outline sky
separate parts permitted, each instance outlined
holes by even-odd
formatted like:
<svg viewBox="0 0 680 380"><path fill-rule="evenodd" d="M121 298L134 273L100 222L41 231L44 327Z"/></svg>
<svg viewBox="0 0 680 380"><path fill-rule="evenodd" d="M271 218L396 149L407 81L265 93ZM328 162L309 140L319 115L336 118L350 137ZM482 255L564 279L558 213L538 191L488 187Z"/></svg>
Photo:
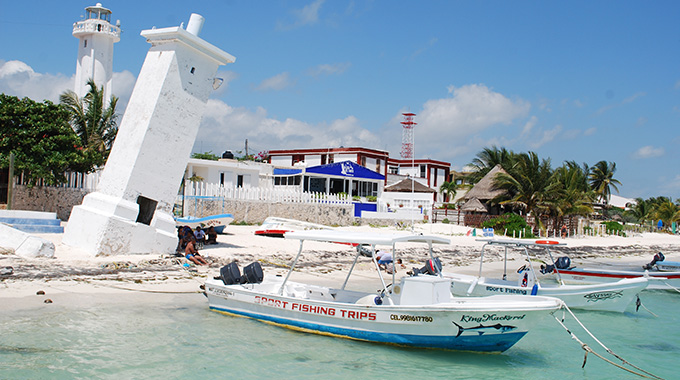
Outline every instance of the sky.
<svg viewBox="0 0 680 380"><path fill-rule="evenodd" d="M200 37L237 58L235 63L220 67L217 76L224 79L223 85L211 94L192 152L222 153L227 150L244 153L247 139L249 154L276 149L359 147L389 151L390 157L400 158L403 112L415 113L414 156L449 162L453 170L462 171L484 147L503 147L516 152L536 152L540 158L550 159L554 169L569 160L592 165L602 160L616 163L619 195L629 198L663 196L680 199L680 29L677 21L680 10L679 1L416 1L324 0L274 1L142 1L102 1L121 24L121 40L114 45L113 93L120 98L118 109L123 114L150 45L140 35L141 30L186 25L192 12L206 17ZM59 94L74 87L78 42L72 35L73 25L95 1L0 0L0 93L57 102Z"/></svg>

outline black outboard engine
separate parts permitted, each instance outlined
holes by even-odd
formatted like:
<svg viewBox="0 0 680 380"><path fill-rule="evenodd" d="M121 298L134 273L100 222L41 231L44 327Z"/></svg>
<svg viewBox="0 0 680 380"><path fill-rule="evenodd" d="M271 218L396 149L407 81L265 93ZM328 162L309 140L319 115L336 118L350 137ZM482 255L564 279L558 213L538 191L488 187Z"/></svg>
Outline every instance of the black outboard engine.
<svg viewBox="0 0 680 380"><path fill-rule="evenodd" d="M437 257L435 257L434 260L428 259L426 262L425 266L419 269L417 268L413 268L412 272L414 276L421 274L438 275L442 269L442 265L440 259Z"/></svg>
<svg viewBox="0 0 680 380"><path fill-rule="evenodd" d="M665 260L665 256L660 252L658 252L658 253L654 255L653 260L649 263L643 266L643 269L648 270L652 269L654 265L658 262L664 261Z"/></svg>
<svg viewBox="0 0 680 380"><path fill-rule="evenodd" d="M570 259L570 258L566 256L561 256L563 257L559 257L555 262L555 265L541 265L540 273L545 274L549 274L554 272L555 268L560 269L567 269L571 266Z"/></svg>
<svg viewBox="0 0 680 380"><path fill-rule="evenodd" d="M238 265L235 261L226 265L220 269L220 277L224 284L226 285L241 284L242 279Z"/></svg>
<svg viewBox="0 0 680 380"><path fill-rule="evenodd" d="M570 258L566 256L561 256L563 257L560 257L556 260L555 265L557 269L568 269L570 266Z"/></svg>
<svg viewBox="0 0 680 380"><path fill-rule="evenodd" d="M243 275L241 278L241 284L248 283L254 284L257 283L261 283L263 279L263 269L258 261L252 263L245 267L244 266Z"/></svg>

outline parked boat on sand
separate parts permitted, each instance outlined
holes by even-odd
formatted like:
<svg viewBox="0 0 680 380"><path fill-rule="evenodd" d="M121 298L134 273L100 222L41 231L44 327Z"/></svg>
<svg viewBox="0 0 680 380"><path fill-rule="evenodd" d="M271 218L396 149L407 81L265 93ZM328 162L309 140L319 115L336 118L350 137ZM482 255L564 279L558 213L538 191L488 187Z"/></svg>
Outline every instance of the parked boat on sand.
<svg viewBox="0 0 680 380"><path fill-rule="evenodd" d="M543 248L552 263L548 268L554 268L560 265L554 261L550 251L550 247L567 245L553 240L524 241L513 239L476 239L485 243L481 250L479 271L477 275L469 275L454 273L444 273L444 277L451 280L451 293L456 296L488 296L498 294L513 294L532 295L556 297L564 301L567 306L573 309L580 309L617 312L622 312L637 298L639 293L648 286L648 279L642 278L621 279L610 283L569 285L561 281L558 276L557 282L548 283L540 281L533 266L532 258L527 247ZM505 247L504 270L502 278L490 278L484 276L483 267L485 248L492 245ZM515 248L523 250L528 263L517 270L518 275L516 279L509 280L507 276L507 256L508 248Z"/></svg>
<svg viewBox="0 0 680 380"><path fill-rule="evenodd" d="M433 244L451 244L448 239L436 236L367 234L327 230L309 230L286 233L284 238L300 240L300 249L285 277L265 276L257 262L245 267L243 277L234 262L222 268L220 276L206 281L205 289L210 309L223 313L243 316L297 330L352 339L417 347L493 352L502 352L511 347L542 319L562 307L562 302L557 298L534 296L499 295L487 297L452 297L450 290L450 280L443 278L436 266L431 266L433 272L396 279L394 272L389 285L376 260L376 246L391 246L394 260L398 259L396 245L416 243L427 244L429 248L430 263L435 262L432 249ZM301 255L305 241L319 241L357 245L355 258L344 282L339 288L288 281ZM345 289L360 255L361 245L369 245L372 253L371 259L383 288L377 292L364 292Z"/></svg>
<svg viewBox="0 0 680 380"><path fill-rule="evenodd" d="M224 231L225 227L231 223L234 219L232 214L219 214L205 217L197 218L190 216L175 219L177 226L188 226L194 229L199 226L203 229L206 229L210 227L214 227L215 231L220 234Z"/></svg>
<svg viewBox="0 0 680 380"><path fill-rule="evenodd" d="M332 228L324 225L301 221L299 220L290 219L275 217L268 217L263 222L260 228L255 231L255 235L274 237L283 237L285 233L294 231L317 230L331 230Z"/></svg>

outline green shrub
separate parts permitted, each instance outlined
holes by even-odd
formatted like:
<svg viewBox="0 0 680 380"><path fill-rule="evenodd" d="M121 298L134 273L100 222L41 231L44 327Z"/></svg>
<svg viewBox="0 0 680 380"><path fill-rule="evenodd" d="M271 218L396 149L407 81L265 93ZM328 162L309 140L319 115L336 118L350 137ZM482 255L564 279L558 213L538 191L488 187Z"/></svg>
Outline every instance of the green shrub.
<svg viewBox="0 0 680 380"><path fill-rule="evenodd" d="M377 196L368 196L366 197L368 202L377 202Z"/></svg>
<svg viewBox="0 0 680 380"><path fill-rule="evenodd" d="M623 231L623 225L615 221L607 221L601 223L606 226L606 231L610 234L621 236L626 236L624 232Z"/></svg>
<svg viewBox="0 0 680 380"><path fill-rule="evenodd" d="M508 213L489 220L482 223L482 228L493 228L496 235L519 236L520 233L525 234L527 238L533 238L534 236L531 229L524 218L519 215L512 213Z"/></svg>
<svg viewBox="0 0 680 380"><path fill-rule="evenodd" d="M442 223L447 224L451 223L450 222L448 218L446 218L442 220Z"/></svg>

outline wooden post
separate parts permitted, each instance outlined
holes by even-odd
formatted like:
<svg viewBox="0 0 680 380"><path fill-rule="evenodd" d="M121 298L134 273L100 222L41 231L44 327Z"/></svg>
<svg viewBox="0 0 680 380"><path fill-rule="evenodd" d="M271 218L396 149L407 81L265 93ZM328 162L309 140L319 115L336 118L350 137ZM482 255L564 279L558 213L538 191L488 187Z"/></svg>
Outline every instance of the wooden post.
<svg viewBox="0 0 680 380"><path fill-rule="evenodd" d="M9 159L9 165L8 186L8 190L7 209L10 210L12 209L13 192L14 180L14 161L15 157L13 152L10 152Z"/></svg>

